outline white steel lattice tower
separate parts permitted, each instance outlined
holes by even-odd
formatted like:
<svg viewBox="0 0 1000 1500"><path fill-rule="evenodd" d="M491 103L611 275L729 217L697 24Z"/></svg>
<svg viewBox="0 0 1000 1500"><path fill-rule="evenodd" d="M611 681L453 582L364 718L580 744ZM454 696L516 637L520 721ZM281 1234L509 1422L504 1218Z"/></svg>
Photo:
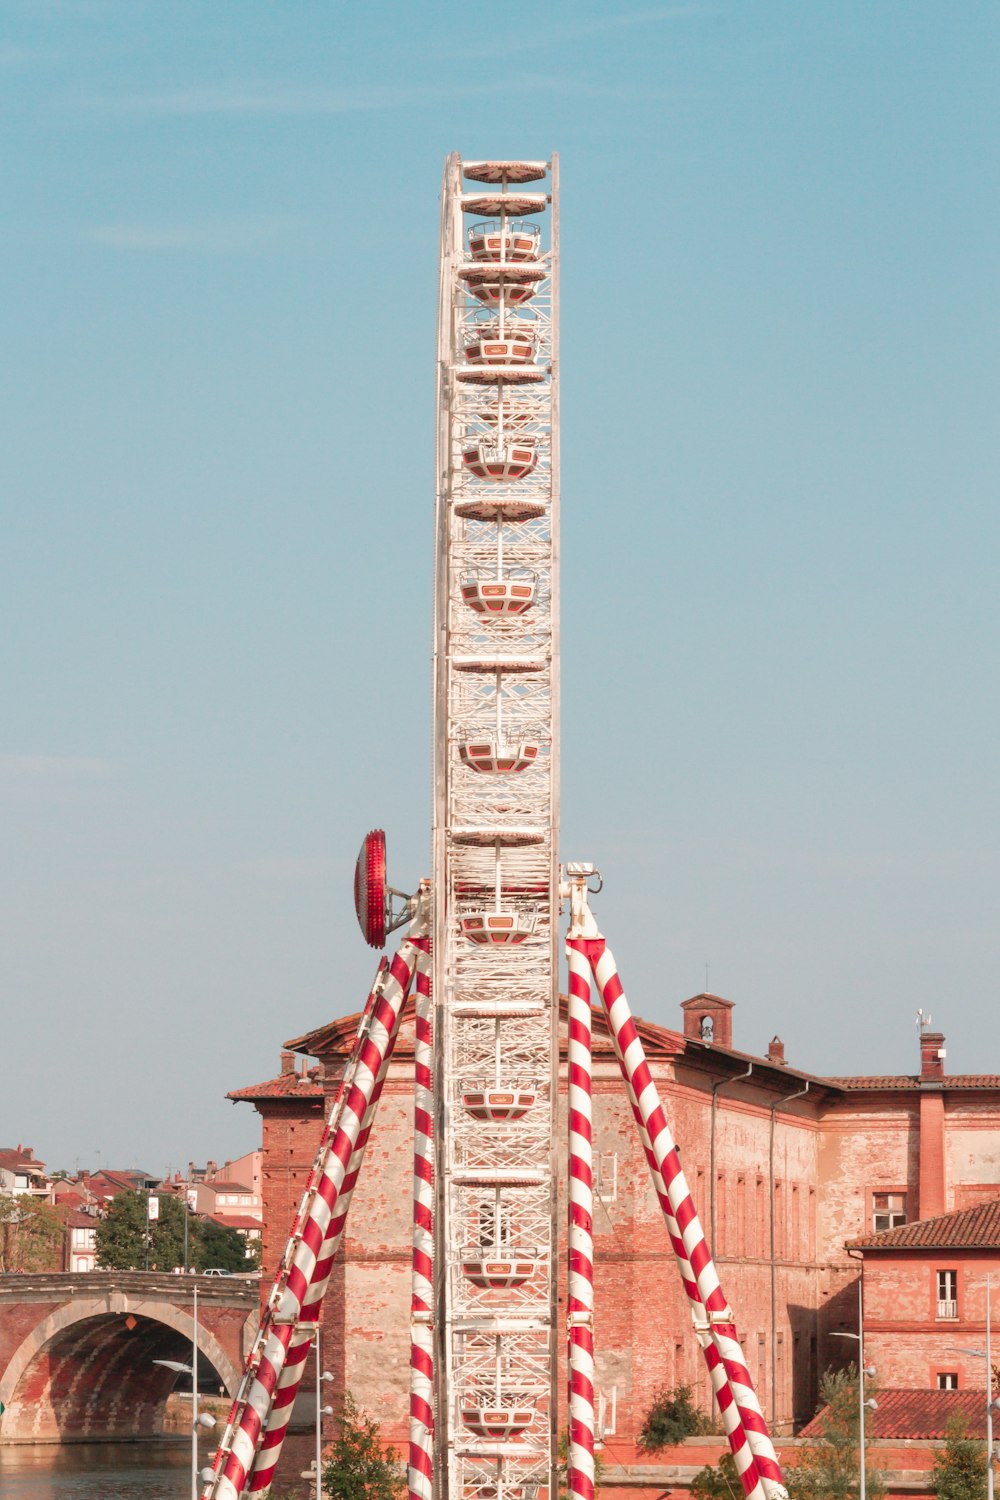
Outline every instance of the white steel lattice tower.
<svg viewBox="0 0 1000 1500"><path fill-rule="evenodd" d="M461 162L456 154L446 162L442 202L439 323L435 631L435 759L433 873L410 898L387 886L384 833L367 834L356 866L354 897L362 933L375 949L400 925L411 929L391 960L382 960L212 1468L203 1475L205 1500L265 1500L274 1479L412 984L415 1032L409 1497L421 1500L553 1500L557 1381L556 1310L559 901L568 901L568 1492L573 1500L594 1500L595 1395L594 1391L591 974L597 988L745 1500L787 1500L779 1465L726 1300L615 963L587 901L593 864L558 865L558 162Z"/></svg>
<svg viewBox="0 0 1000 1500"><path fill-rule="evenodd" d="M442 203L438 365L439 416L435 628L435 796L432 930L436 1112L435 1151L436 1500L515 1500L551 1483L556 1399L556 1174L554 1158L558 1003L558 359L558 165L553 162L463 162L454 154L446 163Z"/></svg>

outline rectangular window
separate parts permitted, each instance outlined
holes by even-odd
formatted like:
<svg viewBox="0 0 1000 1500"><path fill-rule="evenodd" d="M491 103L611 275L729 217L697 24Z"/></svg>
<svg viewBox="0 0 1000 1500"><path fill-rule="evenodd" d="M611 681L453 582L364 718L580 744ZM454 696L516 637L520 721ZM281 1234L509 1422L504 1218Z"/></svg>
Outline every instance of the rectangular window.
<svg viewBox="0 0 1000 1500"><path fill-rule="evenodd" d="M873 1229L877 1234L903 1225L907 1222L906 1211L906 1194L899 1192L874 1192L873 1197Z"/></svg>
<svg viewBox="0 0 1000 1500"><path fill-rule="evenodd" d="M940 1390L954 1390L958 1389L958 1377L957 1372L939 1372L937 1376L937 1388Z"/></svg>
<svg viewBox="0 0 1000 1500"><path fill-rule="evenodd" d="M957 1270L938 1270L937 1275L937 1318L942 1319L956 1319L958 1315L957 1304Z"/></svg>

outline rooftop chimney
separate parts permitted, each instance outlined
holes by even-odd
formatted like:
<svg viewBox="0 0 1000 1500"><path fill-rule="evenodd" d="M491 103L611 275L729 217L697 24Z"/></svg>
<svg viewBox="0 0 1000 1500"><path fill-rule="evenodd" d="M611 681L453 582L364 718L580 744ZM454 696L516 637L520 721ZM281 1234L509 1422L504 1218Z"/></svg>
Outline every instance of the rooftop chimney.
<svg viewBox="0 0 1000 1500"><path fill-rule="evenodd" d="M944 1061L946 1057L945 1040L944 1034L939 1032L922 1031L920 1035L921 1067L921 1079L938 1080L944 1078Z"/></svg>
<svg viewBox="0 0 1000 1500"><path fill-rule="evenodd" d="M295 1073L295 1054L290 1051L283 1050L280 1054L281 1064L281 1075L287 1075Z"/></svg>
<svg viewBox="0 0 1000 1500"><path fill-rule="evenodd" d="M779 1036L775 1035L769 1044L767 1055L768 1061L784 1066L786 1064L784 1044Z"/></svg>

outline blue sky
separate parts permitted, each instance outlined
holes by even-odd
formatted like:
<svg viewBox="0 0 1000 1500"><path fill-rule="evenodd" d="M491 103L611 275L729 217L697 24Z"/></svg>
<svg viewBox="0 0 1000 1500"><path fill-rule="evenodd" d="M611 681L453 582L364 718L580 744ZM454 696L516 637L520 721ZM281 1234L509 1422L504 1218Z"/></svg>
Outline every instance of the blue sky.
<svg viewBox="0 0 1000 1500"><path fill-rule="evenodd" d="M3 499L0 938L0 1142L30 1142L51 1165L143 1163L150 1171L249 1148L257 1121L224 1092L274 1073L281 1041L358 1005L374 966L354 927L349 880L362 832L387 827L394 884L411 885L428 867L434 336L438 197L443 156L561 156L563 237L564 857L595 859L607 879L598 910L637 1011L669 1025L704 983L736 1002L736 1044L756 1052L778 1031L792 1063L823 1072L912 1070L918 1005L946 1030L952 1071L998 1070L997 817L998 163L996 4L888 0L647 5L508 1L501 13L452 4L143 0L5 0L0 6Z"/></svg>

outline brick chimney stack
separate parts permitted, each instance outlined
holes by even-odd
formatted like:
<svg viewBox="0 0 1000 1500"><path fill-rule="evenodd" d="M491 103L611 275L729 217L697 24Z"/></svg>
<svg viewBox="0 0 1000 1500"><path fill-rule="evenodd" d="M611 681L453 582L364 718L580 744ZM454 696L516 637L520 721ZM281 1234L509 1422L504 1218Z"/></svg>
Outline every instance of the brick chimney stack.
<svg viewBox="0 0 1000 1500"><path fill-rule="evenodd" d="M772 1039L769 1045L767 1055L768 1061L784 1066L786 1064L784 1044L777 1034Z"/></svg>
<svg viewBox="0 0 1000 1500"><path fill-rule="evenodd" d="M921 1051L919 1153L919 1217L923 1219L946 1212L946 1175L944 1097L942 1085L946 1052L943 1033L922 1030L920 1036Z"/></svg>
<svg viewBox="0 0 1000 1500"><path fill-rule="evenodd" d="M943 1033L938 1032L922 1031L920 1035L921 1071L921 1079L942 1079L944 1075L944 1061L946 1057L945 1038Z"/></svg>
<svg viewBox="0 0 1000 1500"><path fill-rule="evenodd" d="M283 1076L295 1073L295 1053L283 1050L280 1054L281 1068L281 1075Z"/></svg>

